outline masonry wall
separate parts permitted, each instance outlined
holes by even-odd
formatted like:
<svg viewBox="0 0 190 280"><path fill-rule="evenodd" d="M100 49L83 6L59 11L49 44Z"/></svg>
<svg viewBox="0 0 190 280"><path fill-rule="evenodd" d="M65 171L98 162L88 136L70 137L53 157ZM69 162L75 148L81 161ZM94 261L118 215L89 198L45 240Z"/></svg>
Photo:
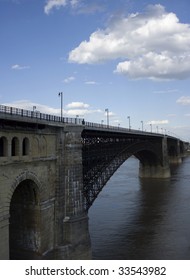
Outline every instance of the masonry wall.
<svg viewBox="0 0 190 280"><path fill-rule="evenodd" d="M10 208L11 201L13 194L16 189L23 181L30 180L37 186L38 206L40 215L38 218L39 222L40 242L39 247L37 252L40 257L43 254L54 247L54 211L56 178L57 159L56 152L56 134L49 131L44 132L38 131L36 133L27 130L19 132L16 130L5 129L0 131L0 138L5 140L6 142L4 149L6 149L4 157L1 153L0 160L0 259L9 259L9 230ZM23 140L27 138L27 147L23 148Z"/></svg>
<svg viewBox="0 0 190 280"><path fill-rule="evenodd" d="M14 224L14 219L11 220L10 211L14 194L20 185L24 189L21 192L23 203L17 201L14 206L15 212L19 208L25 207L26 215L32 215L25 223L21 230L27 232L25 239L22 243L23 250L31 250L36 252L31 254L21 255L21 258L48 259L88 259L91 257L90 240L88 229L88 218L83 208L83 194L82 194L83 182L81 144L81 129L77 130L73 127L50 127L37 128L33 129L8 127L0 130L0 234L0 259L9 259L12 255L11 251L12 243L9 239L10 232L10 222ZM16 222L11 228L16 231L11 234L19 235ZM31 196L30 205L25 200L25 196ZM27 188L32 189L25 193ZM33 231L35 236L31 237ZM18 240L19 245L22 240ZM30 243L28 246L24 243Z"/></svg>

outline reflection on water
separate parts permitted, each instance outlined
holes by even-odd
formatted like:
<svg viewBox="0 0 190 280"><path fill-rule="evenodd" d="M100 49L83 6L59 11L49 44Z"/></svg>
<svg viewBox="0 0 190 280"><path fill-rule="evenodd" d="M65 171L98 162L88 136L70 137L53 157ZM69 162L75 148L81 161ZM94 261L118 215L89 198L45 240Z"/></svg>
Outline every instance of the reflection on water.
<svg viewBox="0 0 190 280"><path fill-rule="evenodd" d="M101 192L89 211L89 223L93 254L93 259L190 259L190 162L190 157L184 159L183 164L172 167L172 177L169 179L140 179L138 176L138 160L134 158L130 158L120 167Z"/></svg>

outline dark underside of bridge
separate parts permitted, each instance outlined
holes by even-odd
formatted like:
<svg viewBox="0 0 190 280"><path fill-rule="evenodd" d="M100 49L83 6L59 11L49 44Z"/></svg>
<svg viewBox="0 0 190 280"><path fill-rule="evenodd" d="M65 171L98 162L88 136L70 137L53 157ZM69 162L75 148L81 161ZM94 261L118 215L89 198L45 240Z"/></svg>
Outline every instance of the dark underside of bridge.
<svg viewBox="0 0 190 280"><path fill-rule="evenodd" d="M162 142L160 137L153 137L145 135L140 134L127 133L104 131L86 130L86 129L82 132L83 154L83 181L84 187L85 207L87 211L107 182L110 178L121 165L123 163L130 157L133 155L143 164L147 164L152 165L161 164L162 160L160 152Z"/></svg>

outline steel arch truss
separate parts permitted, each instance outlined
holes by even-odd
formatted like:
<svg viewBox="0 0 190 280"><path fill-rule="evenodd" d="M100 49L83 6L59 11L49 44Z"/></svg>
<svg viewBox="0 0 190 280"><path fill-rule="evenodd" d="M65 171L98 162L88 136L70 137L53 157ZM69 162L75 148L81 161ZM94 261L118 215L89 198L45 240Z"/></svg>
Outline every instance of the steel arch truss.
<svg viewBox="0 0 190 280"><path fill-rule="evenodd" d="M97 131L84 130L82 134L83 152L83 190L85 201L85 209L88 210L93 203L96 198L107 182L116 171L130 156L134 155L143 163L147 162L150 164L156 164L162 161L159 151L159 147L157 143L154 143L154 140L150 141L142 137L137 137L137 135L117 133L114 133L102 131L97 132Z"/></svg>

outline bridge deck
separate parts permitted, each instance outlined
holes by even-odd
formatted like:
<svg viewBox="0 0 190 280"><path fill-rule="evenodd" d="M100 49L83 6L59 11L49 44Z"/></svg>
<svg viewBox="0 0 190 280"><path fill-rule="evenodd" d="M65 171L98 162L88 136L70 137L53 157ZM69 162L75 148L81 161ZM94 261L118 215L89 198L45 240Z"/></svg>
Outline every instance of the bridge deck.
<svg viewBox="0 0 190 280"><path fill-rule="evenodd" d="M177 139L176 137L164 134L157 133L125 128L101 124L90 122L84 122L84 120L80 118L74 118L62 117L49 114L40 113L39 111L31 111L12 107L0 105L0 119L8 122L13 121L11 122L27 123L36 124L40 124L50 126L62 127L71 126L79 126L83 127L83 129L92 131L120 133L138 135L148 136L155 137L162 137L166 136L170 138Z"/></svg>

